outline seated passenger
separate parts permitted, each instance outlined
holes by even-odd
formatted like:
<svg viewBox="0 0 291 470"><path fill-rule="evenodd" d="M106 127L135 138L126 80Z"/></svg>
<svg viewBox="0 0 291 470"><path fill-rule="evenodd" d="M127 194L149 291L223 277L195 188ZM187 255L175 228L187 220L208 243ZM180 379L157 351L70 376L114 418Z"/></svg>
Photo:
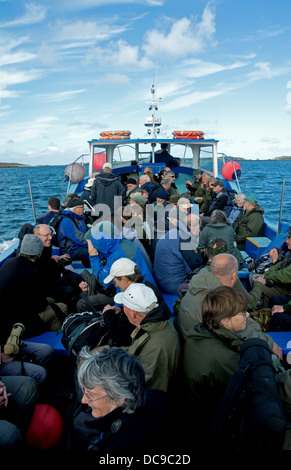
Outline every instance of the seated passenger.
<svg viewBox="0 0 291 470"><path fill-rule="evenodd" d="M85 267L90 267L90 265L87 242L85 238L85 235L87 231L87 227L84 221L84 201L72 197L68 203L67 207L62 213L67 217L64 217L59 226L58 233L58 240L61 254L68 254L72 260L81 260Z"/></svg>
<svg viewBox="0 0 291 470"><path fill-rule="evenodd" d="M238 250L245 250L246 237L258 237L262 235L263 228L264 222L263 213L263 209L258 205L256 200L254 196L246 196L244 202L244 211L242 212L234 223L236 227L236 236L235 240L237 244Z"/></svg>
<svg viewBox="0 0 291 470"><path fill-rule="evenodd" d="M219 210L214 210L211 215L209 223L205 227L201 233L199 239L199 244L198 246L200 250L204 250L208 247L211 240L215 238L219 238L225 240L227 247L227 252L235 256L239 263L239 267L243 267L243 258L240 252L234 244L235 235L235 231L230 225L226 216L224 212Z"/></svg>
<svg viewBox="0 0 291 470"><path fill-rule="evenodd" d="M45 295L45 289L38 271L34 266L35 262L41 254L43 249L43 245L39 237L32 234L26 234L23 239L20 249L20 255L7 259L0 269L0 292L1 314L1 344L7 339L14 324L19 322L23 324L25 328L23 337L24 339L39 335L46 331L57 331L61 328L63 320L67 313L67 307L64 303L50 304Z"/></svg>
<svg viewBox="0 0 291 470"><path fill-rule="evenodd" d="M224 184L222 180L216 180L212 183L210 183L210 187L212 188L213 194L210 204L209 208L203 213L200 215L205 217L202 218L203 226L209 222L209 218L214 210L218 209L223 211L228 217L233 207L232 201L230 196L226 190Z"/></svg>
<svg viewBox="0 0 291 470"><path fill-rule="evenodd" d="M37 218L36 221L37 224L49 224L49 223L55 216L57 214L60 212L60 208L61 206L60 201L58 198L51 196L48 201L48 206L49 212L46 213Z"/></svg>
<svg viewBox="0 0 291 470"><path fill-rule="evenodd" d="M196 268L203 264L203 259L198 247L199 225L199 217L194 214L185 215L185 220L187 225L183 225L177 218L171 217L171 212L169 217L172 224L177 226L171 229L158 240L155 251L154 260L154 273L160 287L165 292L171 294L178 295L178 288L185 278L187 274L189 274Z"/></svg>
<svg viewBox="0 0 291 470"><path fill-rule="evenodd" d="M114 299L117 304L122 304L124 312L130 322L136 327L132 334L132 343L127 349L129 353L137 357L141 362L145 370L145 378L147 388L153 388L166 391L172 391L177 377L180 357L180 348L178 336L173 325L169 320L169 315L158 303L157 298L154 292L151 288L139 283L135 283L130 285L126 290L115 295Z"/></svg>
<svg viewBox="0 0 291 470"><path fill-rule="evenodd" d="M189 180L187 180L185 181L185 185L190 194L191 197L195 197L195 194L199 186L201 185L202 181L202 174L203 172L199 169L197 169L193 171L193 175L194 179L195 179L193 183Z"/></svg>
<svg viewBox="0 0 291 470"><path fill-rule="evenodd" d="M172 437L175 430L175 421L174 416L167 403L166 393L162 391L145 388L145 371L140 362L133 356L120 348L112 348L89 352L88 349L83 348L80 354L81 364L78 370L78 381L83 394L81 411L74 417L72 447L78 450L96 450L110 452L132 453L139 452L143 454L149 452L166 452L171 450ZM99 457L101 463L102 456Z"/></svg>
<svg viewBox="0 0 291 470"><path fill-rule="evenodd" d="M229 220L230 224L234 224L234 228L235 228L235 224L234 223L237 219L237 218L241 213L243 211L244 207L245 194L241 193L235 195L235 204L228 217L228 222Z"/></svg>

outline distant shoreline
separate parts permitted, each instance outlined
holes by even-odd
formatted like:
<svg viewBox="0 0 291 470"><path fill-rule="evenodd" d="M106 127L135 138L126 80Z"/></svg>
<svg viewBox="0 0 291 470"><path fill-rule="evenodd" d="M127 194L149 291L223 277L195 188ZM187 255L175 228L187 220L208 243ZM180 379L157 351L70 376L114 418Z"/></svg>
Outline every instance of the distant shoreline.
<svg viewBox="0 0 291 470"><path fill-rule="evenodd" d="M278 157L267 159L251 159L239 157L234 158L233 156L232 158L233 161L255 161L253 162L262 161L286 161L291 160L291 156L281 156L283 157ZM27 167L56 166L58 165L35 165L34 165L15 163L10 163L0 162L0 168L8 168ZM59 165L59 166L63 166L61 165Z"/></svg>

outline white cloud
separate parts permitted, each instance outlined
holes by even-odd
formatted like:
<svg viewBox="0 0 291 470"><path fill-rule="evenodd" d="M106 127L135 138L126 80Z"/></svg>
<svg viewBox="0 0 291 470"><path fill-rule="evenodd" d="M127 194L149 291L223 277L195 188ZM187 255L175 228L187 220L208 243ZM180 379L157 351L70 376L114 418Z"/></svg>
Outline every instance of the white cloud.
<svg viewBox="0 0 291 470"><path fill-rule="evenodd" d="M201 52L212 39L215 32L215 16L212 2L209 2L204 9L201 22L197 24L185 17L174 22L168 34L156 29L147 32L145 36L145 43L143 48L147 56L153 58L159 57L160 59L165 58L169 61L169 58L175 59L178 57L182 58L190 54L191 55Z"/></svg>
<svg viewBox="0 0 291 470"><path fill-rule="evenodd" d="M19 63L34 59L37 55L27 52L17 52L19 53L9 54L5 54L0 56L0 66L8 65L12 64Z"/></svg>
<svg viewBox="0 0 291 470"><path fill-rule="evenodd" d="M5 23L0 23L0 28L3 27L13 27L23 25L29 25L41 22L45 19L47 9L41 5L38 5L33 3L29 3L25 5L26 11L24 15L12 21L4 22Z"/></svg>
<svg viewBox="0 0 291 470"><path fill-rule="evenodd" d="M229 70L233 70L248 65L244 62L235 62L229 65L224 65L212 62L206 62L199 60L194 60L189 61L184 61L182 65L184 72L184 77L194 78L198 78L206 76L220 72ZM184 66L187 67L184 70Z"/></svg>
<svg viewBox="0 0 291 470"><path fill-rule="evenodd" d="M83 89L79 89L81 90L72 90L50 94L46 94L38 95L38 97L45 101L52 102L60 102L69 100L73 98L77 95L85 92L87 90Z"/></svg>
<svg viewBox="0 0 291 470"><path fill-rule="evenodd" d="M152 67L152 62L144 57L139 57L139 50L138 46L133 46L129 44L125 41L120 39L116 43L112 42L106 47L97 47L90 50L86 57L86 63L100 62L103 66L114 68L119 67L127 68L125 67L137 67L143 69L147 68Z"/></svg>

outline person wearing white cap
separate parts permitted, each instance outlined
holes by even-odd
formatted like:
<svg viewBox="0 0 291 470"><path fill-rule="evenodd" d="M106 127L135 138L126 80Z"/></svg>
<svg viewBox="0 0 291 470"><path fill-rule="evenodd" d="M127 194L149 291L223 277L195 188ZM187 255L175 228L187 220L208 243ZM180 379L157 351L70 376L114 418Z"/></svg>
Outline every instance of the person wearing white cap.
<svg viewBox="0 0 291 470"><path fill-rule="evenodd" d="M121 206L125 199L125 195L126 191L118 175L112 173L112 165L107 161L103 166L102 172L96 176L92 186L91 193L91 205L94 206L98 204L102 204L107 205L112 214L114 213L114 209L116 209Z"/></svg>
<svg viewBox="0 0 291 470"><path fill-rule="evenodd" d="M173 325L168 320L168 316L160 306L157 298L153 290L145 285L140 283L133 283L126 290L115 295L114 299L116 303L123 305L123 309L129 321L135 328L131 335L132 339L132 343L127 349L129 353L134 355L139 358L145 369L147 388L153 388L171 392L174 384L178 369L180 358L180 347L178 335Z"/></svg>

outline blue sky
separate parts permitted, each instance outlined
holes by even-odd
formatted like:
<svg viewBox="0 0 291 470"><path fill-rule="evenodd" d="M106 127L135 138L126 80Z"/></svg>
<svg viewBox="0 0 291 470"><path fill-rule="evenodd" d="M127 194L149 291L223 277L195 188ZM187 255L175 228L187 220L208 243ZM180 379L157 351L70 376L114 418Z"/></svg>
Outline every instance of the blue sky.
<svg viewBox="0 0 291 470"><path fill-rule="evenodd" d="M88 140L99 137L100 130L130 129L133 136L145 137L144 118L149 115L148 106L151 84L155 83L157 95L162 98L158 113L162 120L161 132L170 136L173 130L191 129L202 130L207 137L220 139L219 151L235 157L262 159L291 154L291 2L287 0L179 0L53 0L47 1L0 0L0 161L32 164L67 164L83 153L88 153Z"/></svg>

